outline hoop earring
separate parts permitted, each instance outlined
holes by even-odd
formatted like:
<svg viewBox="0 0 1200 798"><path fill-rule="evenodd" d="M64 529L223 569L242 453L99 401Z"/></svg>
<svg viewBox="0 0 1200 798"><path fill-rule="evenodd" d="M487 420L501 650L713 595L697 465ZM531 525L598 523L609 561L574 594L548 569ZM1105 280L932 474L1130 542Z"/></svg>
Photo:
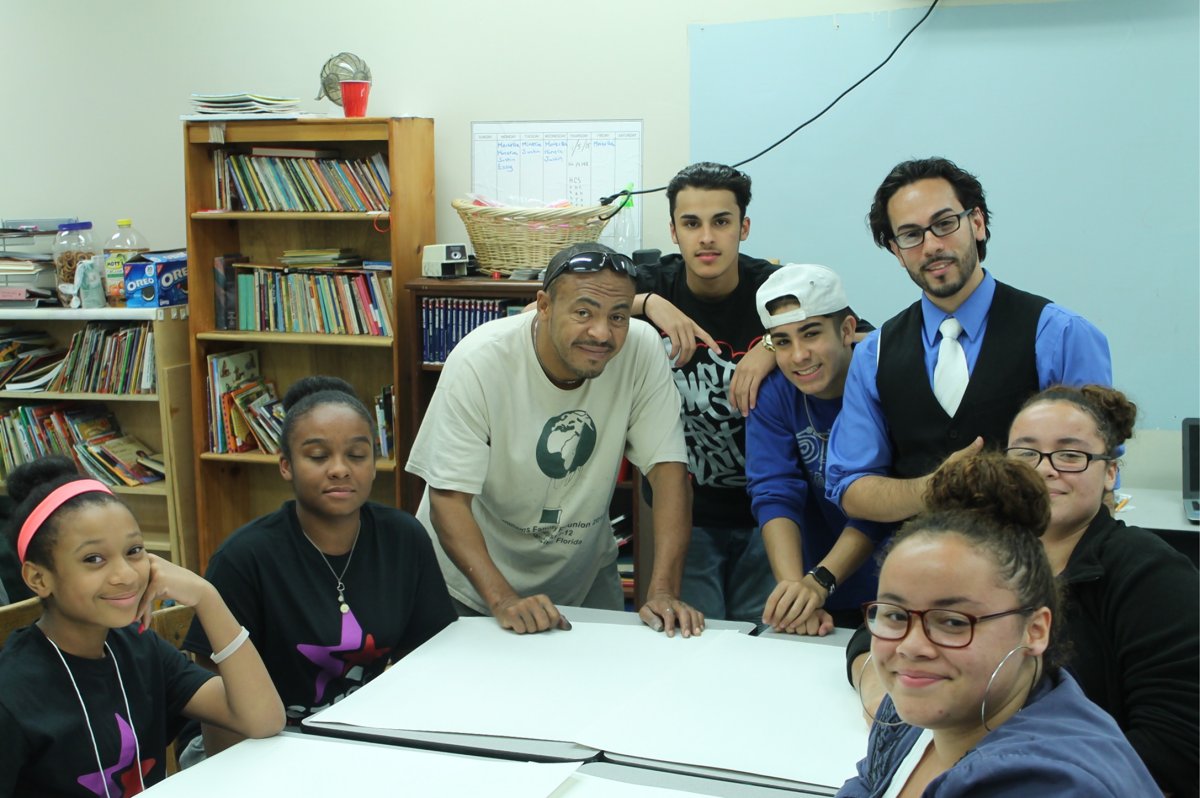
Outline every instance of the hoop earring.
<svg viewBox="0 0 1200 798"><path fill-rule="evenodd" d="M986 687L983 701L981 705L981 722L987 732L994 730L987 724L987 714L986 709L989 692L994 680L1004 665L1014 653L1022 649L1028 650L1032 650L1030 647L1022 644L1015 647L1008 652L1002 659L993 672L988 682ZM1040 662L1035 664L1035 670L1034 679L1031 685L1031 692L1033 685L1036 685L1040 674Z"/></svg>
<svg viewBox="0 0 1200 798"><path fill-rule="evenodd" d="M874 714L869 711L865 703L861 688L863 676L873 657L873 653L868 653L868 657L864 662L859 674L858 685L856 692L860 700L860 704L865 714L870 717L873 723L888 727L893 727L905 725L905 721L887 722L881 721L877 716L877 712Z"/></svg>

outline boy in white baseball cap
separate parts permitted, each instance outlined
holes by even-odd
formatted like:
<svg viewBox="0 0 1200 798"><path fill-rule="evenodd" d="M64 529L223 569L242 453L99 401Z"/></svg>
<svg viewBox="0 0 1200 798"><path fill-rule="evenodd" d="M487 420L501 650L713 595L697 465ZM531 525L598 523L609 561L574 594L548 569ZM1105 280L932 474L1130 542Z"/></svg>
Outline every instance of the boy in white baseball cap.
<svg viewBox="0 0 1200 798"><path fill-rule="evenodd" d="M778 631L825 635L835 625L856 628L861 622L860 604L875 597L877 576L867 562L877 543L890 532L890 525L846 519L839 507L825 498L824 469L829 434L842 405L842 395L859 321L850 308L839 276L827 266L790 263L774 273L757 289L756 306L766 334L762 344L775 353L778 368L762 384L757 405L747 422L747 488L777 584L764 607L763 622Z"/></svg>

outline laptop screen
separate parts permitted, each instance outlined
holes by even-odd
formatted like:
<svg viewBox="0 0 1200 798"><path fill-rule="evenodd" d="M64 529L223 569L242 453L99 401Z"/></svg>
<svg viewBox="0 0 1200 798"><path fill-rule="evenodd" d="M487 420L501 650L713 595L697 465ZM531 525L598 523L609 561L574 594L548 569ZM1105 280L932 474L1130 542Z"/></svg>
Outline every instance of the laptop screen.
<svg viewBox="0 0 1200 798"><path fill-rule="evenodd" d="M1185 418L1183 422L1183 489L1185 498L1200 498L1200 418Z"/></svg>

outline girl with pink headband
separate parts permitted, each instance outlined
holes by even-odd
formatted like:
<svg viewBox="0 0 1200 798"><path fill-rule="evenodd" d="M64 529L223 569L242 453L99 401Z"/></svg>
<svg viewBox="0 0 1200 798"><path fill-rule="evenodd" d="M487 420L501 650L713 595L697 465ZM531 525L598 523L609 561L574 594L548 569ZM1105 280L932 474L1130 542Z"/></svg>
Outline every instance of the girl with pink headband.
<svg viewBox="0 0 1200 798"><path fill-rule="evenodd" d="M38 794L120 797L133 795L166 777L165 752L183 717L223 726L247 736L262 737L279 732L284 720L282 706L258 654L214 588L199 576L147 552L138 523L124 503L101 482L80 477L71 459L51 456L22 466L11 472L6 486L17 507L10 524L24 582L43 602L43 614L35 625L11 634L0 656L0 796ZM223 648L214 656L219 676L200 668L147 628L154 602L163 598L194 607L199 623Z"/></svg>

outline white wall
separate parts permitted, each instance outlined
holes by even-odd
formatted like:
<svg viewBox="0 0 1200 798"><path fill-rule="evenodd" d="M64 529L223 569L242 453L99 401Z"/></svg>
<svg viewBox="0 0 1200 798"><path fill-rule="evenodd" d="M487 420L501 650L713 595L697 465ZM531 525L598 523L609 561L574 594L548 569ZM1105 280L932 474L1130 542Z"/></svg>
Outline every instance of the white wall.
<svg viewBox="0 0 1200 798"><path fill-rule="evenodd" d="M362 56L373 70L371 115L419 114L435 118L439 240L462 240L466 235L448 202L470 189L470 123L475 120L638 118L645 120L644 184L663 185L690 157L689 92L694 91L697 114L722 115L729 98L690 83L688 25L922 7L927 3L896 0L761 0L737 3L720 0L611 0L590 4L544 0L439 0L432 2L361 0L357 3L239 0L181 3L163 0L0 0L4 42L0 53L0 218L74 215L95 221L101 236L118 216L130 216L155 247L184 245L181 113L188 113L189 93L245 91L300 97L305 111L341 114L328 100L316 101L320 68L328 57L344 49ZM1165 482L1178 478L1178 432L1165 432L1142 448L1131 442L1130 455L1146 473L1163 466ZM670 249L665 198L661 193L644 199L644 245ZM787 131L762 130L763 147ZM728 55L728 69L737 73L742 53ZM943 5L988 5L984 2L943 1ZM752 153L727 153L725 160L736 161Z"/></svg>
<svg viewBox="0 0 1200 798"><path fill-rule="evenodd" d="M644 183L662 186L689 158L689 79L687 25L913 7L924 4L894 0L760 0L753 2L610 0L600 3L465 0L332 2L240 0L182 3L169 0L3 0L0 4L4 43L0 56L0 218L74 215L96 222L98 238L121 216L130 216L155 247L184 245L181 123L189 93L245 91L300 97L303 110L340 115L341 109L326 100L317 101L319 70L328 57L344 49L364 57L374 73L370 115L426 115L435 119L439 240L462 240L466 235L448 202L470 190L470 123L474 120L640 118L645 121ZM644 201L645 245L670 249L665 200L660 193ZM715 115L722 113L723 97L703 94L698 94ZM763 130L763 144L787 131ZM729 53L729 69L737 71L739 54ZM730 162L751 153L729 153Z"/></svg>

